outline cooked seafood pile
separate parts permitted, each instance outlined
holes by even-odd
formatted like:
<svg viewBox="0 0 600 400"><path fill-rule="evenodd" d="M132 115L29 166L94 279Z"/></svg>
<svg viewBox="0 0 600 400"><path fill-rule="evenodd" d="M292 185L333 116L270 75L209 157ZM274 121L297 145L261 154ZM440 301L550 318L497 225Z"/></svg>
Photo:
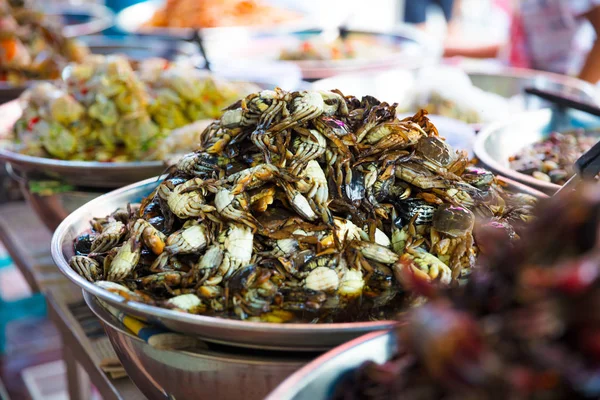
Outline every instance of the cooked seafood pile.
<svg viewBox="0 0 600 400"><path fill-rule="evenodd" d="M562 185L575 173L573 167L578 158L591 148L600 138L598 132L593 133L582 130L578 130L573 132L563 133L553 132L545 139L525 148L520 152L509 159L510 163L510 168L522 173L530 175L539 180Z"/></svg>
<svg viewBox="0 0 600 400"><path fill-rule="evenodd" d="M150 21L145 25L157 27L198 28L205 28L239 26L272 25L299 18L297 14L291 11L276 7L259 0L206 0L202 1L190 0L167 0L165 6L154 14Z"/></svg>
<svg viewBox="0 0 600 400"><path fill-rule="evenodd" d="M91 282L130 299L189 312L271 322L307 321L324 322L387 318L400 308L419 302L403 280L403 271L409 271L420 280L448 285L468 277L479 251L473 233L476 216L515 238L519 223L527 220L534 199L527 195L506 193L490 172L470 166L465 152L455 152L444 142L423 111L408 119L397 120L395 106L366 95L362 100L338 92L288 92L278 89L252 94L228 107L222 117L202 133L198 151L186 155L172 169L170 174L141 205L92 221L92 232L81 236L75 243L76 255L70 261L71 267Z"/></svg>
<svg viewBox="0 0 600 400"><path fill-rule="evenodd" d="M62 70L69 62L82 60L88 53L87 47L75 40L66 38L62 35L61 27L54 24L40 12L23 6L22 2L1 0L0 5L0 81L5 81L17 85L29 80L58 79Z"/></svg>
<svg viewBox="0 0 600 400"><path fill-rule="evenodd" d="M494 245L495 250L476 271L465 286L451 288L445 293L435 293L429 303L406 314L402 319L405 323L396 328L399 350L393 359L384 365L368 362L346 382L340 385L334 399L503 399L596 399L600 397L599 374L600 353L598 348L600 333L600 254L598 244L600 209L600 188L596 185L589 185L550 201L536 212L537 217L517 244L509 244L494 232L489 232L481 240ZM421 287L434 293L436 289Z"/></svg>
<svg viewBox="0 0 600 400"><path fill-rule="evenodd" d="M241 96L256 90L255 86L249 87L218 82L198 71L159 59L146 60L137 66L139 73L135 71L127 58L120 56L89 56L84 62L70 65L64 70L62 84L58 86L46 82L38 84L22 94L23 114L14 127L16 150L29 155L67 160L106 161L118 162L144 160L162 160L171 148L166 148L164 139L174 129L183 127L197 120L217 118L221 114L220 110Z"/></svg>

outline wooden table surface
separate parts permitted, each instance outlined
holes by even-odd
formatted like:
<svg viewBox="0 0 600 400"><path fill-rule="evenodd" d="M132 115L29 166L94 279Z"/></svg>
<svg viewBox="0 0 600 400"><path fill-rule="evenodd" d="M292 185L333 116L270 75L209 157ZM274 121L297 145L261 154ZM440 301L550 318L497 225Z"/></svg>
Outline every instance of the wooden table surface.
<svg viewBox="0 0 600 400"><path fill-rule="evenodd" d="M70 399L85 400L90 397L89 381L97 388L104 400L131 400L146 399L128 378L111 379L99 366L103 356L111 349L109 341L100 327L100 323L83 301L81 290L64 276L53 263L50 253L51 234L26 204L18 202L0 205L0 238L15 264L24 276L33 291L40 291L46 296L49 316L62 335L64 358L67 370Z"/></svg>

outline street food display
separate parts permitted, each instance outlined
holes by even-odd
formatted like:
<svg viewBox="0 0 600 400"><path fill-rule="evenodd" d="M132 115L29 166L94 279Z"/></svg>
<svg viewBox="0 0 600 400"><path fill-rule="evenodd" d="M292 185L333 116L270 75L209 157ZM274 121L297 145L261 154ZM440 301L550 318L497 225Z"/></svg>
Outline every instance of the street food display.
<svg viewBox="0 0 600 400"><path fill-rule="evenodd" d="M149 27L200 28L271 25L296 19L300 16L292 11L271 5L261 0L206 0L202 1L190 0L167 0L165 5L158 11L154 15L145 25Z"/></svg>
<svg viewBox="0 0 600 400"><path fill-rule="evenodd" d="M600 138L598 132L581 130L563 133L555 132L551 133L548 137L531 145L526 147L509 159L510 163L510 168L522 173L530 175L539 180L556 184L563 185L575 172L573 168L575 163L580 156L591 148Z"/></svg>
<svg viewBox="0 0 600 400"><path fill-rule="evenodd" d="M199 71L169 62L163 59L151 59L143 61L134 67L126 57L93 55L86 58L83 62L69 65L63 72L62 81L56 84L45 82L34 85L22 95L23 114L14 127L14 149L22 154L66 160L123 162L146 160L163 160L167 152L177 151L178 145L171 140L165 148L165 139L174 129L182 128L198 120L218 118L223 108L239 97L256 90L256 86L245 84L237 84L218 81Z"/></svg>
<svg viewBox="0 0 600 400"><path fill-rule="evenodd" d="M75 240L71 267L89 281L128 300L198 314L266 322L333 322L390 319L400 309L421 303L422 296L415 295L403 277L408 271L418 280L452 286L468 278L481 249L473 233L476 218L481 218L516 241L521 224L528 220L535 197L505 192L491 172L470 166L466 153L449 147L423 111L399 121L395 106L368 96L358 99L335 90L288 92L278 89L254 93L228 107L222 117L204 130L194 152L187 154L171 167L169 176L140 204L124 204L110 215L100 215L91 222L91 229Z"/></svg>
<svg viewBox="0 0 600 400"><path fill-rule="evenodd" d="M508 242L498 232L488 231L480 240L492 249L474 272L466 285L445 290L420 285L420 290L429 294L430 302L403 315L396 331L398 348L394 357L382 366L369 361L342 382L332 399L438 399L442 398L485 399L587 399L600 397L600 389L597 384L600 355L598 351L600 288L600 266L598 242L600 207L600 190L597 185L590 184L551 199L536 210L536 217L518 242Z"/></svg>
<svg viewBox="0 0 600 400"><path fill-rule="evenodd" d="M597 104L596 88L575 78L469 60L445 59L443 42L410 24L366 24L350 2L297 2L265 0L147 0L122 9L117 16L105 6L0 0L0 95L0 158L31 208L54 234L49 250L61 273L81 288L90 308L108 311L105 322L110 341L136 344L114 350L134 383L142 389L159 374L151 392L180 398L180 380L204 382L206 368L181 366L182 349L207 364L224 365L207 390L238 399L219 389L257 365L246 386L259 388L248 399L268 392L281 378L320 353L367 333L371 334L315 360L278 388L273 399L302 387L324 395L313 400L450 399L600 399L600 188L589 181L547 198L575 174L576 161L600 139L594 119L528 96L532 87L584 103ZM115 23L126 35L111 36L105 29ZM586 129L552 132L557 123ZM182 397L199 390L193 384Z"/></svg>
<svg viewBox="0 0 600 400"><path fill-rule="evenodd" d="M0 82L5 81L16 86L30 80L53 80L59 78L62 70L69 62L81 62L89 52L86 46L74 39L64 37L62 33L62 27L56 24L39 11L25 7L19 2L1 1L0 6Z"/></svg>

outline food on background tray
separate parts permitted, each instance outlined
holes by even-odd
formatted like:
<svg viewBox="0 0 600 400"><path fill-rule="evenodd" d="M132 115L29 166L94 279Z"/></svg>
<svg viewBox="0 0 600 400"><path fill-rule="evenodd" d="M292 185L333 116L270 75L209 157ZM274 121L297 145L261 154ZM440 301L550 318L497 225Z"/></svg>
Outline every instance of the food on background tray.
<svg viewBox="0 0 600 400"><path fill-rule="evenodd" d="M15 6L10 4L21 2L11 2L4 0L0 2L0 81L6 81L11 84L18 85L29 80L51 80L58 79L63 68L70 62L80 62L89 52L86 46L73 39L65 38L61 31L61 27L45 16L42 12L19 5Z"/></svg>
<svg viewBox="0 0 600 400"><path fill-rule="evenodd" d="M539 180L545 182L550 182L558 185L562 185L566 183L570 177L574 175L574 165L578 158L600 140L600 134L597 132L588 132L581 129L576 131L563 133L553 132L546 138L522 149L521 151L509 159L510 164L510 168L524 174L530 175Z"/></svg>
<svg viewBox="0 0 600 400"><path fill-rule="evenodd" d="M404 315L396 331L398 349L392 359L383 365L368 362L342 382L332 400L405 399L409 400L466 399L600 399L599 373L600 353L598 349L600 333L600 257L599 247L600 187L591 184L550 200L535 212L536 217L517 243L509 243L490 232L481 239L495 250L477 267L465 287L454 287L447 292L429 291L435 293L429 303Z"/></svg>
<svg viewBox="0 0 600 400"><path fill-rule="evenodd" d="M45 82L36 85L22 94L23 114L14 126L15 150L28 155L66 160L101 161L119 162L145 160L161 160L167 156L166 152L177 152L181 148L172 141L164 142L166 138L173 129L180 128L199 120L219 118L222 109L236 99L257 89L252 85L228 83L217 81L199 71L160 60L152 59L137 66L143 73L138 75L127 58L119 56L90 56L82 63L71 65L66 68L60 86ZM189 143L183 143L188 149Z"/></svg>
<svg viewBox="0 0 600 400"><path fill-rule="evenodd" d="M346 40L337 39L337 40L329 42L316 40L307 40L303 41L297 46L282 50L279 57L280 60L300 61L307 60L318 60L320 61L329 60L352 59L356 57L356 53L354 44Z"/></svg>
<svg viewBox="0 0 600 400"><path fill-rule="evenodd" d="M473 233L476 218L482 218L514 240L535 199L527 195L506 193L491 172L470 166L465 152L451 150L422 111L401 121L396 116L396 107L368 96L359 99L336 92L286 92L279 89L254 93L228 107L223 116L205 129L195 152L188 154L171 167L170 175L138 206L127 206L92 221L92 229L74 241L76 255L69 261L73 269L90 281L131 300L193 313L255 321L278 322L332 322L389 319L399 310L421 302L403 278L408 271L417 279L449 286L468 278L480 250Z"/></svg>
<svg viewBox="0 0 600 400"><path fill-rule="evenodd" d="M287 22L299 18L299 15L292 11L270 5L266 2L259 0L166 0L165 6L154 14L154 16L144 25L154 27L201 28L271 25Z"/></svg>
<svg viewBox="0 0 600 400"><path fill-rule="evenodd" d="M486 91L474 86L466 72L459 68L439 65L434 67L427 67L420 70L412 83L414 95L414 101L410 109L425 109L430 113L460 120L471 124L497 121L508 117L513 113L522 111L526 108L521 95L510 98L506 98L495 93Z"/></svg>
<svg viewBox="0 0 600 400"><path fill-rule="evenodd" d="M363 37L351 35L344 39L338 38L332 41L318 37L302 41L298 45L288 48L282 50L279 56L280 60L299 61L328 61L350 59L367 59L375 61L398 51L398 47L391 44L386 45L382 43L374 37Z"/></svg>

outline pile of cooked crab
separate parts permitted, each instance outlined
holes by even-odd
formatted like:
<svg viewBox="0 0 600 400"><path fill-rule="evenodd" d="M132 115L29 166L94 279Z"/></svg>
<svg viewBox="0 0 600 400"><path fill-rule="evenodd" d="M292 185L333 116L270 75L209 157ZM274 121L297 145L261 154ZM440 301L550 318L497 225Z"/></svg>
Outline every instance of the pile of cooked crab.
<svg viewBox="0 0 600 400"><path fill-rule="evenodd" d="M491 172L471 166L466 152L451 149L423 111L401 121L396 115L396 106L368 96L359 99L336 90L287 92L277 88L252 94L226 108L222 117L203 131L196 151L185 156L170 168L168 176L138 205L128 205L108 216L91 220L92 229L75 240L70 266L88 281L131 300L192 313L266 322L330 322L387 319L401 309L421 302L406 279L453 286L467 279L480 252L476 240L477 226L493 227L509 238L518 239L519 226L528 220L535 197L507 191Z"/></svg>

